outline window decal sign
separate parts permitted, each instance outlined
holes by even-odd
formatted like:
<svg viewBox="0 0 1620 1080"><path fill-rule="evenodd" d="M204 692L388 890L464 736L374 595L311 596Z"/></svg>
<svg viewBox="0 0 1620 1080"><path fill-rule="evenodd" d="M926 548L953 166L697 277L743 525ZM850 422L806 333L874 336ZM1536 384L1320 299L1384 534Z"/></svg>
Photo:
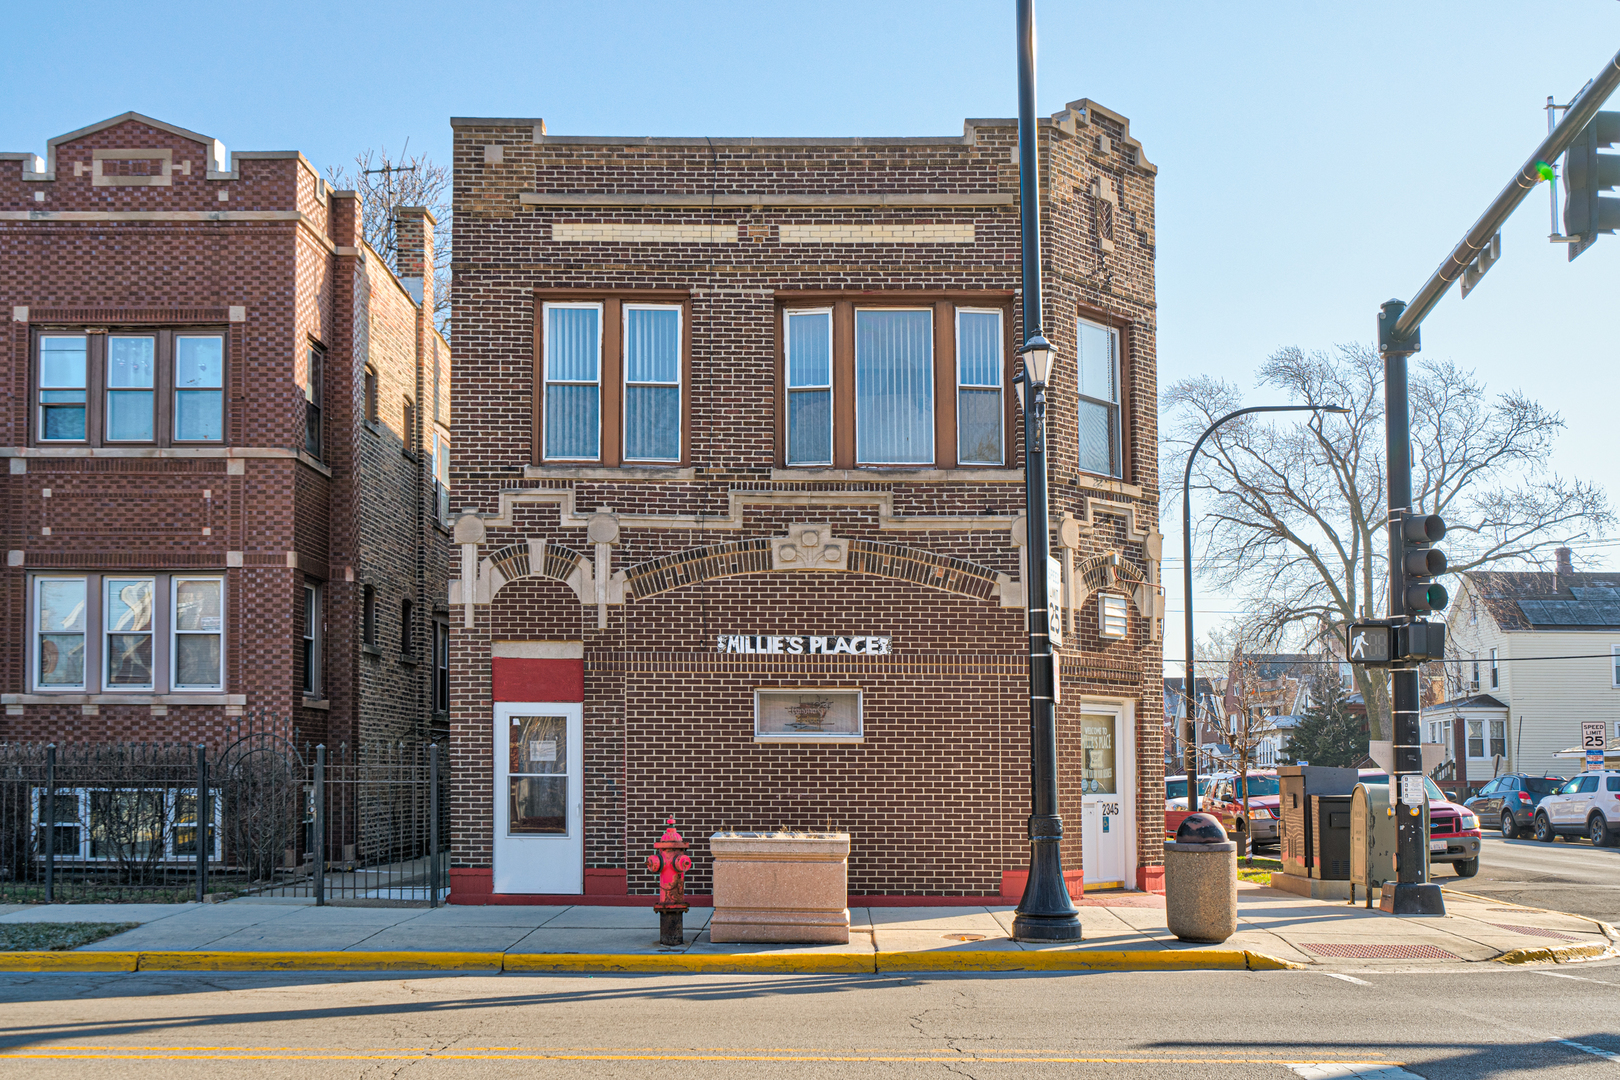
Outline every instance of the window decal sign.
<svg viewBox="0 0 1620 1080"><path fill-rule="evenodd" d="M717 651L722 653L770 655L889 655L892 651L892 638L888 636L870 635L839 636L835 635L750 635L722 634L717 636Z"/></svg>

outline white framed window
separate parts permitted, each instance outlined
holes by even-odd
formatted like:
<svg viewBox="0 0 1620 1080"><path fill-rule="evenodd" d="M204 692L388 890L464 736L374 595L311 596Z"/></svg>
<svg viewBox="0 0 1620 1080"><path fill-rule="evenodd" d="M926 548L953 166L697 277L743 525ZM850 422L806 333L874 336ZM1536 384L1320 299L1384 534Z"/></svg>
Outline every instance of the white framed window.
<svg viewBox="0 0 1620 1080"><path fill-rule="evenodd" d="M1493 688L1499 688L1499 648L1491 648L1489 656L1489 662L1490 686Z"/></svg>
<svg viewBox="0 0 1620 1080"><path fill-rule="evenodd" d="M440 523L446 525L450 524L450 442L436 431L432 441L432 466L435 512Z"/></svg>
<svg viewBox="0 0 1620 1080"><path fill-rule="evenodd" d="M301 663L302 669L301 688L305 697L319 698L321 686L320 674L321 656L321 622L320 589L318 584L307 582L302 586L303 607L301 625Z"/></svg>
<svg viewBox="0 0 1620 1080"><path fill-rule="evenodd" d="M544 394L544 456L546 460L596 461L600 459L601 415L601 336L602 304L593 302L548 302L543 305L542 333Z"/></svg>
<svg viewBox="0 0 1620 1080"><path fill-rule="evenodd" d="M87 414L88 394L88 338L84 335L42 335L39 340L39 404L38 437L41 441L86 441L88 432Z"/></svg>
<svg viewBox="0 0 1620 1080"><path fill-rule="evenodd" d="M57 691L87 690L87 667L88 595L88 579L84 577L41 577L34 581L33 627L34 683L36 690Z"/></svg>
<svg viewBox="0 0 1620 1080"><path fill-rule="evenodd" d="M1481 688L1481 665L1476 653L1471 659L1471 672L1470 689L1477 690Z"/></svg>
<svg viewBox="0 0 1620 1080"><path fill-rule="evenodd" d="M933 309L929 308L858 308L855 312L855 383L856 463L860 465L931 465L934 461Z"/></svg>
<svg viewBox="0 0 1620 1080"><path fill-rule="evenodd" d="M58 788L48 807L53 843L46 843L47 803L44 789L34 789L33 820L36 832L36 859L43 862L47 849L54 846L56 859L89 862L115 862L140 865L195 861L197 850L197 788ZM209 861L222 860L223 793L214 788L206 849Z"/></svg>
<svg viewBox="0 0 1620 1080"><path fill-rule="evenodd" d="M625 303L623 307L624 359L624 398L623 403L624 457L625 461L679 462L681 455L681 344L683 331L680 305Z"/></svg>
<svg viewBox="0 0 1620 1080"><path fill-rule="evenodd" d="M1115 329L1079 318L1076 332L1079 400L1078 411L1078 466L1082 471L1118 478L1122 473L1121 454L1119 332Z"/></svg>
<svg viewBox="0 0 1620 1080"><path fill-rule="evenodd" d="M1494 719L1489 722L1490 739L1489 754L1494 757L1506 757L1507 740L1506 735L1507 721L1500 719Z"/></svg>
<svg viewBox="0 0 1620 1080"><path fill-rule="evenodd" d="M958 308L956 313L957 355L957 424L959 464L1000 466L1004 461L1004 425L1005 407L1003 398L1004 340L1001 309Z"/></svg>
<svg viewBox="0 0 1620 1080"><path fill-rule="evenodd" d="M1111 639L1123 639L1128 633L1128 620L1127 597L1104 593L1099 595L1099 635Z"/></svg>
<svg viewBox="0 0 1620 1080"><path fill-rule="evenodd" d="M792 689L755 689L755 742L860 742L864 736L862 693L858 688L796 688Z"/></svg>
<svg viewBox="0 0 1620 1080"><path fill-rule="evenodd" d="M108 335L106 357L106 441L111 442L152 442L155 436L156 338L150 335L119 335Z"/></svg>
<svg viewBox="0 0 1620 1080"><path fill-rule="evenodd" d="M174 437L176 441L219 441L223 439L223 406L224 338L219 335L178 335L175 344L175 374ZM310 348L310 363L313 370L305 390L306 396L312 394L313 420L306 420L306 430L314 432L315 450L311 452L319 457L320 447L321 366L323 353L317 348Z"/></svg>
<svg viewBox="0 0 1620 1080"><path fill-rule="evenodd" d="M153 604L156 581L150 577L109 577L104 578L104 688L109 691L128 690L152 690L154 686L154 615Z"/></svg>
<svg viewBox="0 0 1620 1080"><path fill-rule="evenodd" d="M1466 725L1466 746L1467 756L1472 759L1479 759L1485 757L1485 741L1484 732L1485 722L1481 720L1467 720Z"/></svg>
<svg viewBox="0 0 1620 1080"><path fill-rule="evenodd" d="M184 577L176 575L172 580L172 609L170 654L172 687L176 690L223 690L224 622L224 579L217 577Z"/></svg>
<svg viewBox="0 0 1620 1080"><path fill-rule="evenodd" d="M830 308L791 310L784 311L786 422L786 461L789 466L828 465L833 464L833 314Z"/></svg>
<svg viewBox="0 0 1620 1080"><path fill-rule="evenodd" d="M1612 645L1612 686L1616 688L1620 688L1620 644ZM1620 738L1620 725L1617 725L1617 738Z"/></svg>

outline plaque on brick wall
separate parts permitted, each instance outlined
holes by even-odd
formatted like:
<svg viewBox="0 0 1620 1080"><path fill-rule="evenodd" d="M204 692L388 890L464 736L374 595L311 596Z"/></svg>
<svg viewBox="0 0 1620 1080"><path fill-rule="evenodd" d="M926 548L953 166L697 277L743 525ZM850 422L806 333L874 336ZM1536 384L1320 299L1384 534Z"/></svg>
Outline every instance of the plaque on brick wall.
<svg viewBox="0 0 1620 1080"><path fill-rule="evenodd" d="M803 689L799 690L756 690L756 739L780 741L849 741L861 739L863 734L861 691L852 689Z"/></svg>
<svg viewBox="0 0 1620 1080"><path fill-rule="evenodd" d="M892 650L892 637L879 635L803 635L721 634L716 637L716 650L722 653L770 655L889 655Z"/></svg>

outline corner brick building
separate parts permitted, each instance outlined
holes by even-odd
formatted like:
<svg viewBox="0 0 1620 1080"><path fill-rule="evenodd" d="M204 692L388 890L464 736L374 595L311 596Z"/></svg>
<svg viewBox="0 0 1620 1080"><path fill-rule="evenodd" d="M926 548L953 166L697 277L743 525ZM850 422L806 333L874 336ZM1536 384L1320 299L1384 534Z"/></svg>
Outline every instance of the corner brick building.
<svg viewBox="0 0 1620 1080"><path fill-rule="evenodd" d="M707 834L728 828L848 829L851 899L922 902L1017 898L1026 872L1029 786L1021 411L1014 392L1021 278L1015 121L967 120L962 137L805 139L607 138L548 134L540 119L455 119L456 523L450 592L454 851L451 900L473 904L550 896L649 897L655 886L644 859L671 814L693 844L689 894L710 892ZM1121 116L1084 99L1039 125L1047 334L1060 354L1050 402L1052 533L1065 610L1058 720L1065 866L1072 886L1156 888L1162 877L1163 779L1155 343L1154 170Z"/></svg>
<svg viewBox="0 0 1620 1080"><path fill-rule="evenodd" d="M363 243L358 197L332 189L297 151L229 154L218 140L131 112L51 140L45 154L0 153L0 376L7 393L0 419L6 561L0 596L0 686L5 707L0 740L193 742L220 746L244 715L268 717L303 744L427 739L433 724L435 645L445 643L447 500L434 482L433 461L448 458L450 357L432 322L432 216L404 209L397 222L403 280Z"/></svg>

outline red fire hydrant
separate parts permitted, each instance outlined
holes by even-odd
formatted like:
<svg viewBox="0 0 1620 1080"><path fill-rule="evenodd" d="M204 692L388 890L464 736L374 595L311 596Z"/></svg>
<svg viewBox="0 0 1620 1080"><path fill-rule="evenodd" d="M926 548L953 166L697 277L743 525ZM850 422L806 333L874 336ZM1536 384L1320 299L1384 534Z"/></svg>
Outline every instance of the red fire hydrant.
<svg viewBox="0 0 1620 1080"><path fill-rule="evenodd" d="M668 827L659 841L655 842L656 852L648 856L647 863L649 870L659 876L659 898L653 908L660 913L660 945L683 946L684 942L683 916L689 907L684 898L684 875L691 869L692 861L685 853L689 845L676 830L673 816L667 820Z"/></svg>

